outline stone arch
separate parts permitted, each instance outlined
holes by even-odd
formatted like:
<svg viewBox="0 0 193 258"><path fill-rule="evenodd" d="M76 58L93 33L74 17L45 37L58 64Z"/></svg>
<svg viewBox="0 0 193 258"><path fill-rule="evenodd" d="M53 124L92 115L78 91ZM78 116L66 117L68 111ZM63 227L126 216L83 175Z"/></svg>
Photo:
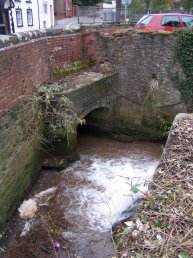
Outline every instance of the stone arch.
<svg viewBox="0 0 193 258"><path fill-rule="evenodd" d="M111 119L111 114L110 116L111 111L110 106L106 105L101 105L91 109L89 111L84 113L85 124L77 126L77 132L83 132L89 134L99 135L103 135L110 134L112 130Z"/></svg>
<svg viewBox="0 0 193 258"><path fill-rule="evenodd" d="M98 103L95 105L96 104L92 105L93 106L89 108L84 110L84 111L79 114L79 118L82 119L86 119L84 118L90 114L90 113L100 109L105 109L103 110L107 109L105 110L109 109L110 105L107 103Z"/></svg>

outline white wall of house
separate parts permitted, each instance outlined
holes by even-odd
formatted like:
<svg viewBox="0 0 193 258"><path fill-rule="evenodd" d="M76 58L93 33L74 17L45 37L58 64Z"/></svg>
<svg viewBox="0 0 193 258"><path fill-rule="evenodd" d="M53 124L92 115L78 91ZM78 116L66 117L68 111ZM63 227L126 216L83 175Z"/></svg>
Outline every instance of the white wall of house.
<svg viewBox="0 0 193 258"><path fill-rule="evenodd" d="M117 1L113 0L111 4L110 3L106 4L108 3L103 3L103 8L116 8L116 2Z"/></svg>
<svg viewBox="0 0 193 258"><path fill-rule="evenodd" d="M54 11L53 0L39 0L39 5L40 21L40 28L49 28L54 26Z"/></svg>
<svg viewBox="0 0 193 258"><path fill-rule="evenodd" d="M14 24L15 32L22 32L32 30L36 30L44 28L50 28L55 25L54 24L54 17L53 0L14 0L15 7L12 9L12 13ZM7 0L5 4L9 6L9 1Z"/></svg>
<svg viewBox="0 0 193 258"><path fill-rule="evenodd" d="M14 22L15 32L21 32L31 30L39 29L38 16L38 10L37 1L31 0L22 0L18 1L16 0L14 2L15 4L15 8L12 9L12 13Z"/></svg>

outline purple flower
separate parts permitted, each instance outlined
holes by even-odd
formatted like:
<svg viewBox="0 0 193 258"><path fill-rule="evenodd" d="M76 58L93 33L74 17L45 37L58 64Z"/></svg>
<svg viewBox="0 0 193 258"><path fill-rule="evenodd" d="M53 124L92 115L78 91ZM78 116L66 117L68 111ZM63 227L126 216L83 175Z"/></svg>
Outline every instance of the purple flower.
<svg viewBox="0 0 193 258"><path fill-rule="evenodd" d="M53 242L53 247L57 250L61 248L61 245L57 242Z"/></svg>

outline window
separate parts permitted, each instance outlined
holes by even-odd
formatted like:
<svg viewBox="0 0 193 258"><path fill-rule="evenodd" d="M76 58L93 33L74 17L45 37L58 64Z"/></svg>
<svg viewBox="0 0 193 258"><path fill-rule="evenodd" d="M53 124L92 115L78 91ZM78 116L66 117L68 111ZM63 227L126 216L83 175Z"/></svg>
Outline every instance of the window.
<svg viewBox="0 0 193 258"><path fill-rule="evenodd" d="M43 3L43 11L46 15L48 11L48 7L47 3Z"/></svg>
<svg viewBox="0 0 193 258"><path fill-rule="evenodd" d="M146 15L144 16L139 20L137 24L148 25L151 21L153 17L152 15Z"/></svg>
<svg viewBox="0 0 193 258"><path fill-rule="evenodd" d="M67 3L67 11L70 11L71 7L70 3Z"/></svg>
<svg viewBox="0 0 193 258"><path fill-rule="evenodd" d="M168 16L163 16L161 24L163 26L179 27L180 27L180 21L178 16L174 15L166 15Z"/></svg>
<svg viewBox="0 0 193 258"><path fill-rule="evenodd" d="M182 16L182 18L183 26L189 28L193 28L193 17L189 16Z"/></svg>
<svg viewBox="0 0 193 258"><path fill-rule="evenodd" d="M22 9L18 8L16 10L16 15L17 27L23 27L23 22L22 13Z"/></svg>
<svg viewBox="0 0 193 258"><path fill-rule="evenodd" d="M33 18L32 9L28 8L30 9L27 9L27 20L28 26L33 26Z"/></svg>

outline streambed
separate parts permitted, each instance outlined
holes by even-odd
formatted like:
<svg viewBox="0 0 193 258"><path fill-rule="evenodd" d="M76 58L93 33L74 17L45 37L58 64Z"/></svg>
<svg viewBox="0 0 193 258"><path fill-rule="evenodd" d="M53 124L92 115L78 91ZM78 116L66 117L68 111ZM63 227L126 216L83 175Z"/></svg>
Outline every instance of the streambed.
<svg viewBox="0 0 193 258"><path fill-rule="evenodd" d="M161 153L160 143L139 142L127 143L118 142L108 139L85 135L80 135L78 141L78 147L80 155L80 160L76 162L61 172L47 171L43 171L32 191L32 195L53 186L61 190L57 196L57 203L61 208L66 219L71 225L62 231L62 237L74 246L73 253L67 253L60 250L57 257L106 258L115 255L111 237L111 229L113 225L125 219L131 215L133 208L137 205L137 201L147 189L148 183L151 179L159 160ZM7 255L8 258L21 257L27 257L12 245L12 247ZM130 187L135 187L140 190L136 193L132 192ZM54 257L49 254L45 255L35 256L38 257Z"/></svg>

